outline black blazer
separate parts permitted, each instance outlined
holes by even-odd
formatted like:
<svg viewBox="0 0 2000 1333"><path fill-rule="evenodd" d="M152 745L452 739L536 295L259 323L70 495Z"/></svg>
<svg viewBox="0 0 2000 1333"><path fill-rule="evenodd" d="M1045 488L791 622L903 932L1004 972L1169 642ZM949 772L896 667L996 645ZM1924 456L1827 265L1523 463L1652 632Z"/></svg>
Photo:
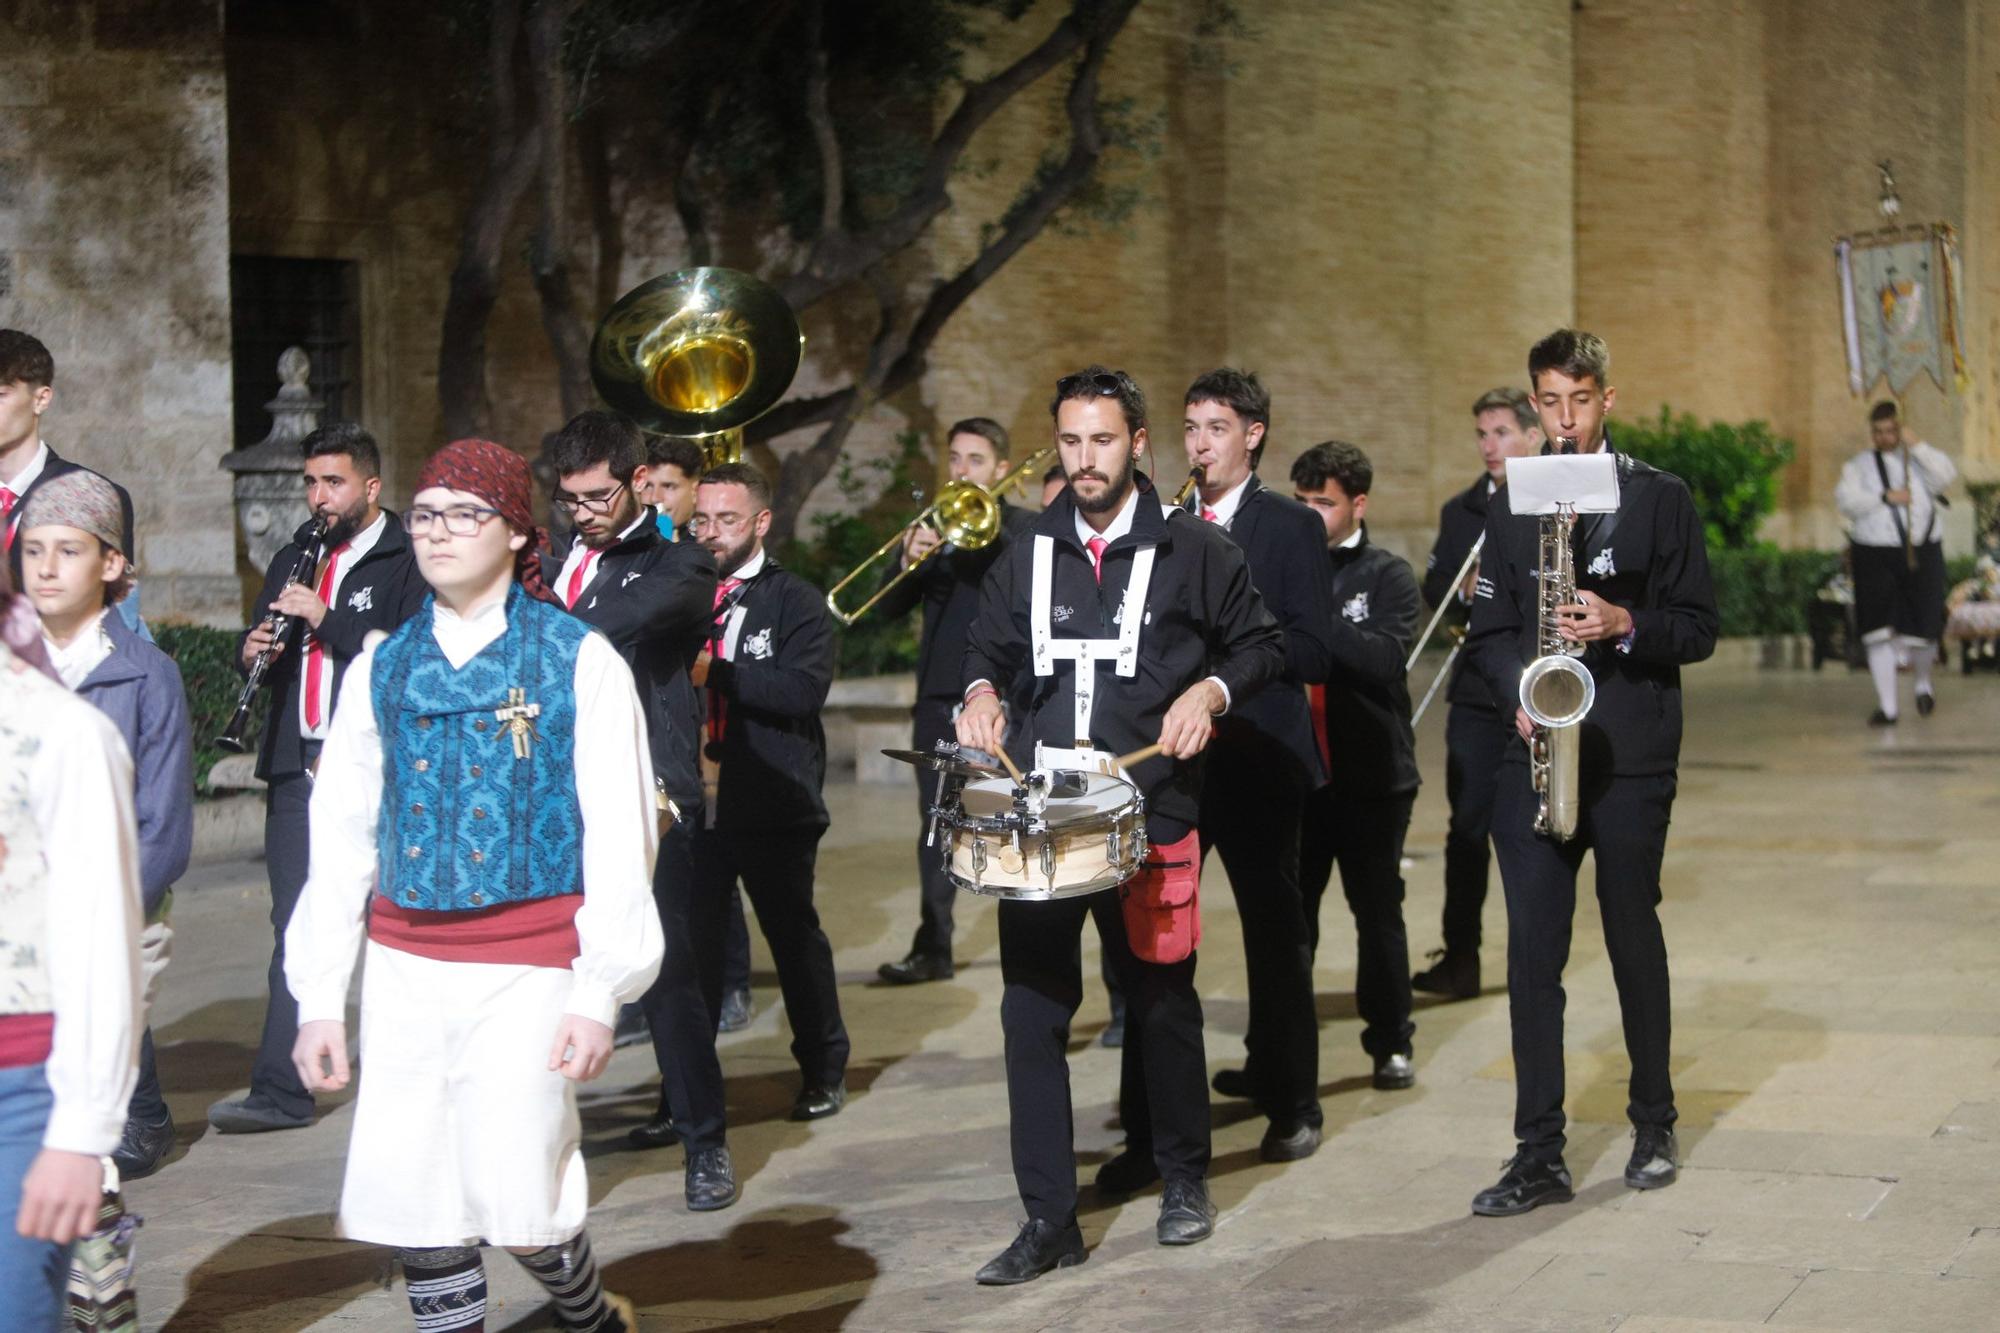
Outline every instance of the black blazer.
<svg viewBox="0 0 2000 1333"><path fill-rule="evenodd" d="M1333 602L1323 523L1308 507L1269 488L1253 475L1226 532L1244 553L1253 585L1284 635L1285 668L1268 687L1241 701L1218 721L1214 745L1232 751L1234 757L1298 767L1312 789L1324 783L1327 774L1314 736L1305 686L1324 682L1332 665L1331 632Z"/></svg>
<svg viewBox="0 0 2000 1333"><path fill-rule="evenodd" d="M410 541L395 513L384 510L385 529L369 552L342 577L337 603L328 610L317 633L332 666L336 707L346 667L362 650L366 635L372 630L392 631L416 613L430 589L416 568ZM255 775L266 780L305 771L299 728L299 694L303 633L296 628L264 677L270 705ZM263 621L302 553L294 542L287 542L271 562L255 606L252 628ZM237 666L243 672L241 649L248 630L238 639Z"/></svg>
<svg viewBox="0 0 2000 1333"><path fill-rule="evenodd" d="M41 472L25 491L18 494L14 508L9 515L2 545L7 547L11 574L16 588L22 587L21 555L14 537L28 501L44 484L67 473L92 470L62 458L50 447ZM135 558L135 527L133 503L127 490L113 481L112 486L120 503L122 522L122 551L129 563Z"/></svg>
<svg viewBox="0 0 2000 1333"><path fill-rule="evenodd" d="M1001 531L992 543L977 551L950 549L933 556L912 578L905 580L885 596L875 610L887 619L905 615L921 601L923 618L916 678L918 700L957 703L962 687L961 673L967 636L978 609L980 584L1009 543L1032 531L1035 514L1003 503ZM893 578L901 567L900 560L884 579Z"/></svg>
<svg viewBox="0 0 2000 1333"><path fill-rule="evenodd" d="M1132 529L1105 549L1101 583L1075 531L1075 499L1067 490L1037 519L1031 537L1049 535L1054 542L1051 633L1062 638L1111 638L1139 547L1157 545L1134 677L1117 677L1109 665L1099 665L1091 740L1113 756L1156 743L1165 712L1182 691L1214 674L1230 691L1233 712L1285 669L1285 638L1253 586L1244 554L1219 528L1178 510L1164 514L1149 479L1141 478ZM1033 539L1015 541L993 566L982 588L980 608L968 641L964 684L986 678L1005 696L1028 698L1026 739L1066 748L1074 744L1074 670L1060 662L1051 676L1034 676L1030 654ZM1149 816L1191 827L1199 817L1200 765L1157 758L1138 764L1134 777L1145 789Z"/></svg>
<svg viewBox="0 0 2000 1333"><path fill-rule="evenodd" d="M1635 624L1629 647L1591 643L1582 659L1597 682L1596 703L1581 725L1580 768L1586 778L1676 772L1683 727L1679 666L1704 660L1713 652L1719 621L1706 553L1703 527L1686 486L1676 477L1619 453L1620 508L1615 513L1579 517L1571 544L1577 585L1629 610ZM1504 502L1491 506L1467 652L1501 715L1512 719L1518 706L1518 681L1537 648L1538 517L1513 515ZM1526 750L1517 735L1508 748L1508 760L1526 763Z"/></svg>
<svg viewBox="0 0 2000 1333"><path fill-rule="evenodd" d="M1353 548L1333 549L1325 557L1332 572L1332 623L1333 665L1324 687L1325 727L1330 755L1329 788L1344 797L1380 797L1413 791L1419 786L1405 664L1419 628L1419 591L1414 574L1405 560L1369 542L1364 524L1361 541Z"/></svg>
<svg viewBox="0 0 2000 1333"><path fill-rule="evenodd" d="M1488 478L1484 471L1473 485L1449 499L1440 509L1438 536L1429 554L1422 583L1424 604L1433 611L1448 599L1455 600L1454 576L1484 529L1489 505ZM1469 669L1469 654L1460 652L1445 696L1450 703L1492 712L1492 699L1480 677ZM1455 605L1440 624L1465 626L1469 620L1469 606Z"/></svg>
<svg viewBox="0 0 2000 1333"><path fill-rule="evenodd" d="M601 552L592 579L570 612L603 633L632 670L646 720L654 773L687 818L700 809L702 794L698 766L702 705L687 672L705 641L710 625L717 579L713 558L695 541L669 542L661 536L649 510L637 531ZM568 551L562 556L542 555L545 582L560 596L559 575Z"/></svg>
<svg viewBox="0 0 2000 1333"><path fill-rule="evenodd" d="M724 599L724 609L739 604L745 609L732 660L714 659L708 668L707 687L725 701L725 727L719 747L718 829L752 831L771 828L826 828L828 817L822 794L827 749L820 715L833 679L836 656L834 624L821 591L767 557L764 566L756 576Z"/></svg>

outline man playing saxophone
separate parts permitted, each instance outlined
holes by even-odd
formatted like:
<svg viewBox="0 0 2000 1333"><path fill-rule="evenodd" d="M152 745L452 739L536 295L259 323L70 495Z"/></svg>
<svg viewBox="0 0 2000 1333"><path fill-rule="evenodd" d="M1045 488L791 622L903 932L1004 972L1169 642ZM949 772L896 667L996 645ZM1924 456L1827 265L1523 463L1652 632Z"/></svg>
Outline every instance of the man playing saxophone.
<svg viewBox="0 0 2000 1333"><path fill-rule="evenodd" d="M1516 1152L1497 1183L1476 1195L1474 1213L1505 1217L1573 1197L1564 1161L1563 971L1568 958L1577 873L1586 850L1594 856L1598 898L1631 1067L1628 1111L1634 1140L1624 1179L1634 1189L1671 1185L1678 1172L1674 1098L1669 1074L1670 992L1666 949L1658 914L1665 840L1675 792L1682 723L1679 668L1711 655L1719 626L1700 519L1682 480L1615 452L1604 425L1615 399L1604 341L1589 333L1562 328L1532 347L1528 365L1535 403L1552 453L1614 451L1620 497L1616 512L1582 515L1567 532L1575 592L1549 619L1546 644L1537 590L1569 572L1542 567L1543 519L1491 506L1467 652L1503 715L1513 715L1521 742L1507 748L1492 831L1507 904L1509 1001L1516 1083ZM1576 772L1551 779L1577 793L1574 833L1537 832L1539 805L1529 759L1537 728L1519 704L1519 682L1530 661L1581 644L1581 662L1595 681L1595 701L1566 748Z"/></svg>

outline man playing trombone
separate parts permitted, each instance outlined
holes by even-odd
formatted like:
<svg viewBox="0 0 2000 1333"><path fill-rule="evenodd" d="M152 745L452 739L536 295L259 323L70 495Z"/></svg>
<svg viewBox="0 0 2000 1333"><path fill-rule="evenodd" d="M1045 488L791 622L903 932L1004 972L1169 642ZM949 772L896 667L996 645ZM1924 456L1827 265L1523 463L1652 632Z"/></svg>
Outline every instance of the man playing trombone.
<svg viewBox="0 0 2000 1333"><path fill-rule="evenodd" d="M895 581L876 608L885 617L900 617L921 602L923 614L913 715L913 749L929 753L938 741L953 739L967 635L977 610L980 582L1011 540L1033 525L1033 514L1000 501L1001 526L994 540L974 551L949 546L930 522L915 522L906 530L899 562L885 577ZM935 797L934 782L921 770L917 787L920 817L917 855L920 877L919 925L906 957L880 966L879 977L893 984L912 984L950 978L955 973L951 953L955 889L947 877L939 850L925 841L929 803ZM974 416L951 426L947 448L952 481L972 483L990 492L1010 470L1008 435L998 421ZM910 577L897 577L920 562L923 568Z"/></svg>
<svg viewBox="0 0 2000 1333"><path fill-rule="evenodd" d="M1496 711L1486 687L1459 652L1448 685L1446 790L1450 813L1444 860L1443 950L1431 953L1435 965L1413 976L1413 989L1454 999L1474 998L1481 990L1479 953L1490 860L1489 837L1502 755L1513 733L1510 716ZM1536 410L1528 393L1507 385L1485 392L1471 407L1483 473L1470 487L1449 499L1440 510L1438 535L1428 559L1421 587L1425 601L1433 609L1452 603L1458 632L1463 634L1478 574L1478 561L1471 555L1484 530L1490 500L1504 483L1506 458L1536 453L1543 439Z"/></svg>

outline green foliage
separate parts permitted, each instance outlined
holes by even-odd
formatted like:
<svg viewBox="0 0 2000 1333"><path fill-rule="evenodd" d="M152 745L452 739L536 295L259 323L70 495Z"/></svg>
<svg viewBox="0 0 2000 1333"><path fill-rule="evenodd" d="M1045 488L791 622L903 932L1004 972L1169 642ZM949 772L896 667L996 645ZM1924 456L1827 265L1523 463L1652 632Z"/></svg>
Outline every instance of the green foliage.
<svg viewBox="0 0 2000 1333"><path fill-rule="evenodd" d="M236 669L238 632L185 624L158 624L151 626L158 647L176 663L181 673L189 707L193 738L195 795L198 800L212 795L207 786L209 771L226 754L213 743L234 713L244 679ZM260 692L244 738L254 746L262 736L268 695Z"/></svg>
<svg viewBox="0 0 2000 1333"><path fill-rule="evenodd" d="M1754 545L1760 523L1777 508L1777 476L1795 455L1794 443L1775 434L1766 422L1700 424L1690 413L1675 415L1664 405L1657 419L1614 426L1615 447L1680 478L1689 487L1698 513L1703 517L1710 551L1747 549Z"/></svg>
<svg viewBox="0 0 2000 1333"><path fill-rule="evenodd" d="M1709 557L1723 637L1756 637L1807 632L1807 607L1827 580L1842 567L1839 552L1783 550L1766 543L1735 549L1710 547Z"/></svg>
<svg viewBox="0 0 2000 1333"><path fill-rule="evenodd" d="M927 494L934 483L934 464L919 433L912 431L898 435L899 452L894 458L868 460L857 465L844 456L833 474L845 505L842 512L816 516L810 540L790 542L779 556L783 564L820 588L830 588L909 521L925 501L913 498L919 492ZM915 613L895 620L876 611L841 630L838 671L841 676L875 675L914 669L917 660L920 626ZM850 608L865 600L877 584L866 576L843 595L843 605ZM864 495L878 490L880 498L871 505L862 505Z"/></svg>

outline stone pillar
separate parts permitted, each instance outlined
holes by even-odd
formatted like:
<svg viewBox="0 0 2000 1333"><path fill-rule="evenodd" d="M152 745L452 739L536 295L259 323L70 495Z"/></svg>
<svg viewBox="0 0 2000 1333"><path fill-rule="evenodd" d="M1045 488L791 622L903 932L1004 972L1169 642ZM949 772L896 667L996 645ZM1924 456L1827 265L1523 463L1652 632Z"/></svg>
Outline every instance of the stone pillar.
<svg viewBox="0 0 2000 1333"><path fill-rule="evenodd" d="M310 513L304 488L300 446L305 437L317 427L321 404L308 389L309 358L302 348L293 345L282 354L277 365L281 386L276 397L265 405L274 420L269 434L256 444L226 455L218 465L234 475L232 488L237 520L248 560L260 576Z"/></svg>

